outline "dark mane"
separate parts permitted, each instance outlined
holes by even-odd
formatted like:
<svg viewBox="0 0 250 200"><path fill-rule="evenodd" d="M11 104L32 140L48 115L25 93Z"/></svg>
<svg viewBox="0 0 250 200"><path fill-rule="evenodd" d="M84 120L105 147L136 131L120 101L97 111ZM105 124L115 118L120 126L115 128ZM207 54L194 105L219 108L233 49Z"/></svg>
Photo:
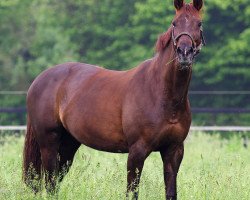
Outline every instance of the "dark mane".
<svg viewBox="0 0 250 200"><path fill-rule="evenodd" d="M166 32L161 34L158 38L155 45L155 52L158 53L164 50L169 44L171 39L172 27L170 27Z"/></svg>

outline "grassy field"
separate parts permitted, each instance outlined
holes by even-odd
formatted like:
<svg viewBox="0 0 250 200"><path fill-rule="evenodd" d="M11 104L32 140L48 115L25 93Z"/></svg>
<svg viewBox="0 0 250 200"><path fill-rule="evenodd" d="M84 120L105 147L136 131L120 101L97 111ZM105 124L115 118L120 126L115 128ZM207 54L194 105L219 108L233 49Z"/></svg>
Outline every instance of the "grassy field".
<svg viewBox="0 0 250 200"><path fill-rule="evenodd" d="M211 135L202 133L191 133L186 141L185 148L185 155L180 170L178 178L178 195L181 200L187 199L202 200L211 199L228 200L233 199L246 200L250 199L250 149L245 149L242 145L241 137L236 134L232 134L227 138L223 138L218 134ZM62 183L57 198L71 200L85 199L102 200L120 200L125 199L126 177L126 154L112 154L93 150L82 146L77 153L72 167ZM21 199L54 199L57 197L49 197L44 191L35 196L29 189L25 187L21 180L22 153L23 137L5 136L0 137L0 200ZM162 171L162 164L159 153L153 153L146 161L141 180L139 199L144 200L164 200L164 187Z"/></svg>

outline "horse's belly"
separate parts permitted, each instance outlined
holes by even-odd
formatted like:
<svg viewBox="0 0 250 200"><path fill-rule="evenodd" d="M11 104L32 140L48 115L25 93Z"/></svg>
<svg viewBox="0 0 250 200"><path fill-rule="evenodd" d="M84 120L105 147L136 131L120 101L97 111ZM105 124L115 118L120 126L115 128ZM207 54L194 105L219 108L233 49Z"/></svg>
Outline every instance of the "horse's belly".
<svg viewBox="0 0 250 200"><path fill-rule="evenodd" d="M74 133L71 134L79 141L79 142L89 147L97 150L110 152L117 153L127 153L128 151L128 147L126 139L124 137L122 132L100 132L96 130L86 130L86 129L80 132Z"/></svg>

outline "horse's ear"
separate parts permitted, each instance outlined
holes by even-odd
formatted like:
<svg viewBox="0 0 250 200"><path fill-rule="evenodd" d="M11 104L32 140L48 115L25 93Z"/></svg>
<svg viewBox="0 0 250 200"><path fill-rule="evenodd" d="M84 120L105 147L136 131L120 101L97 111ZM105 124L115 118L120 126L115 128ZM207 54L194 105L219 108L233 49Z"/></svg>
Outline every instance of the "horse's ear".
<svg viewBox="0 0 250 200"><path fill-rule="evenodd" d="M159 36L155 46L156 52L159 52L165 48L169 43L171 39L171 36L172 30L170 27L167 32L164 33Z"/></svg>
<svg viewBox="0 0 250 200"><path fill-rule="evenodd" d="M203 4L203 0L193 0L193 5L198 11L202 8Z"/></svg>
<svg viewBox="0 0 250 200"><path fill-rule="evenodd" d="M174 5L177 10L180 10L183 6L184 4L184 0L174 0Z"/></svg>

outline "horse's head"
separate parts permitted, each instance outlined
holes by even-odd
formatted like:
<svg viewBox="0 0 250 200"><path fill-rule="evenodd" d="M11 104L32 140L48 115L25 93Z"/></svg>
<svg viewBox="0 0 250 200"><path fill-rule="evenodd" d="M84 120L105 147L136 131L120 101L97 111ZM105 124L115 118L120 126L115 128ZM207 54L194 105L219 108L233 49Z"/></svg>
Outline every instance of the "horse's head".
<svg viewBox="0 0 250 200"><path fill-rule="evenodd" d="M191 65L194 57L198 54L201 48L205 43L204 38L203 40L202 25L201 13L200 11L203 5L203 0L193 0L193 2L185 5L184 0L174 0L174 5L176 9L176 14L172 23L171 35L177 55L178 61L182 67L186 66L186 67Z"/></svg>

